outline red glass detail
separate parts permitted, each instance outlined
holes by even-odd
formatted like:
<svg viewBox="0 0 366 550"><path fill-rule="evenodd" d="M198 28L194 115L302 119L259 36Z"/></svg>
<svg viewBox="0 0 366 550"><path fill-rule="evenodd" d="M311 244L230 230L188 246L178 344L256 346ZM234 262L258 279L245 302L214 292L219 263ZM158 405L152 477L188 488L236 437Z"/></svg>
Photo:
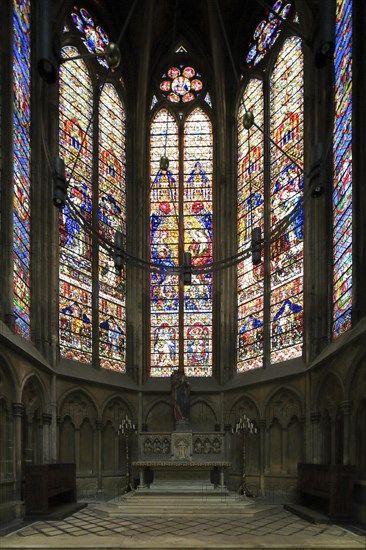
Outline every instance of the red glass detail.
<svg viewBox="0 0 366 550"><path fill-rule="evenodd" d="M191 88L195 91L197 92L201 90L202 88L202 82L200 80L196 79L191 81Z"/></svg>
<svg viewBox="0 0 366 550"><path fill-rule="evenodd" d="M164 81L160 84L160 88L161 90L166 92L170 90L170 82L168 81Z"/></svg>
<svg viewBox="0 0 366 550"><path fill-rule="evenodd" d="M180 70L178 68L174 67L172 67L168 72L168 76L173 79L180 75Z"/></svg>

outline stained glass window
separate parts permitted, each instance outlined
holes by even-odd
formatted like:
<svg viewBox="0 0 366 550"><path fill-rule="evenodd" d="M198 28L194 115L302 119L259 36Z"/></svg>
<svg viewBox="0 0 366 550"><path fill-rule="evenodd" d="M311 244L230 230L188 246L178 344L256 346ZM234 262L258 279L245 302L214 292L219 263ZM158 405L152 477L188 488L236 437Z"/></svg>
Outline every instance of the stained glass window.
<svg viewBox="0 0 366 550"><path fill-rule="evenodd" d="M80 8L74 7L74 11L71 15L72 20L76 28L80 33L82 42L90 53L103 53L105 50L105 46L110 42L107 34L101 26L97 24L95 20L85 8ZM108 65L105 59L98 57L98 62L108 70Z"/></svg>
<svg viewBox="0 0 366 550"><path fill-rule="evenodd" d="M333 251L334 256L333 279L333 337L337 337L351 327L352 293L352 0L337 0L336 23L335 78L335 110L334 133L334 176L333 199Z"/></svg>
<svg viewBox="0 0 366 550"><path fill-rule="evenodd" d="M156 263L172 267L180 265L183 251L192 253L192 266L203 266L212 262L212 127L209 119L202 109L196 108L185 119L183 127L183 140L179 139L178 123L168 109L161 109L155 116L151 125L150 150L151 160L151 198L150 211L151 259ZM168 376L180 365L184 365L187 376L210 376L212 372L212 274L198 274L192 276L192 284L183 287L177 274L164 270L151 274L151 339L150 372L152 376ZM167 156L170 162L168 170L160 170L160 156ZM183 173L180 165L180 151L183 152Z"/></svg>
<svg viewBox="0 0 366 550"><path fill-rule="evenodd" d="M122 104L115 89L112 84L106 83L100 96L99 119L99 203L98 215L100 230L104 237L113 243L116 229L121 230L126 245L126 209L125 198L126 194L125 157L125 115ZM99 251L99 316L100 344L99 349L100 363L102 367L121 371L125 371L125 312L126 280L125 265L119 274L115 268L113 258L101 247Z"/></svg>
<svg viewBox="0 0 366 550"><path fill-rule="evenodd" d="M250 256L238 265L238 371L243 372L269 363L265 359L266 345L270 352L268 359L272 364L300 356L302 352L303 296L303 211L302 207L303 177L303 62L300 38L292 37L285 41L277 58L270 81L269 123L272 145L268 140L267 159L265 153L266 139L261 131L265 126L265 107L262 82L252 78L245 89L238 111L238 240L239 252L250 250L253 227L259 227L267 242L271 240L269 257L264 256L267 248L262 249L262 262L255 266ZM254 116L255 124L248 130L243 127L243 114L250 110ZM265 177L264 168L266 161L270 168L269 174Z"/></svg>
<svg viewBox="0 0 366 550"><path fill-rule="evenodd" d="M13 5L13 27L14 31L13 50L13 80L14 102L13 124L14 140L14 167L13 174L14 189L13 212L14 234L13 248L14 256L14 265L13 276L15 328L16 332L25 337L30 338L30 188L31 166L30 131L31 116L30 110L30 0L16 0Z"/></svg>
<svg viewBox="0 0 366 550"><path fill-rule="evenodd" d="M207 115L198 107L187 117L184 127L184 181L183 200L184 250L192 253L192 266L202 266L212 263L212 169L213 165L212 152L212 132L211 123ZM212 273L192 275L192 284L184 287L184 361L185 371L188 376L208 376L212 374Z"/></svg>
<svg viewBox="0 0 366 550"><path fill-rule="evenodd" d="M263 235L264 217L264 176L263 172L264 158L264 143L263 134L254 124L249 131L243 128L243 116L246 110L251 111L259 128L263 129L264 119L263 86L260 80L252 79L247 86L240 104L238 115L238 242L239 252L250 248L252 228L261 226ZM238 368L239 372L262 366L263 362L263 335L264 331L263 300L264 285L263 264L253 265L251 257L244 260L238 267Z"/></svg>
<svg viewBox="0 0 366 550"><path fill-rule="evenodd" d="M70 209L67 204L60 214L60 265L59 269L60 285L59 313L60 319L60 352L63 357L84 362L91 362L92 342L92 283L91 276L92 264L90 235L85 229L82 223ZM68 193L74 209L78 211L82 219L90 223L92 214L92 188L91 184L92 172L92 129L89 123L92 113L93 96L90 77L83 60L67 61L60 67L59 131L60 155L65 161L67 180L72 176ZM62 50L62 57L73 57L78 55L78 49L67 45Z"/></svg>
<svg viewBox="0 0 366 550"><path fill-rule="evenodd" d="M151 182L150 219L151 260L155 263L170 266L177 266L179 262L179 165L178 126L174 118L167 109L161 109L154 118L151 125L150 144L150 174ZM179 363L179 277L164 270L157 273L151 273L151 314L150 318L151 330L151 346L150 363L152 376L169 376ZM169 160L169 168L165 171L160 170L160 160L161 156L167 156Z"/></svg>
<svg viewBox="0 0 366 550"><path fill-rule="evenodd" d="M190 103L199 96L203 86L202 77L192 66L182 65L178 65L170 68L162 77L160 88L162 96L166 98L173 103Z"/></svg>
<svg viewBox="0 0 366 550"><path fill-rule="evenodd" d="M246 59L246 61L249 67L255 66L262 60L278 38L281 32L282 23L281 19L279 19L272 13L268 12L266 18L261 21L256 28L254 33L252 42L249 46L249 50ZM291 1L279 0L274 2L272 9L283 19L287 19L290 13L292 5Z"/></svg>
<svg viewBox="0 0 366 550"><path fill-rule="evenodd" d="M271 227L274 232L278 225L296 208L296 212L271 246L270 272L271 276L271 364L299 356L302 352L303 304L303 211L301 203L303 188L303 175L301 170L276 147L271 147ZM293 37L286 40L277 59L271 79L271 99L270 103L271 121L271 137L301 168L303 164L303 61L300 38Z"/></svg>

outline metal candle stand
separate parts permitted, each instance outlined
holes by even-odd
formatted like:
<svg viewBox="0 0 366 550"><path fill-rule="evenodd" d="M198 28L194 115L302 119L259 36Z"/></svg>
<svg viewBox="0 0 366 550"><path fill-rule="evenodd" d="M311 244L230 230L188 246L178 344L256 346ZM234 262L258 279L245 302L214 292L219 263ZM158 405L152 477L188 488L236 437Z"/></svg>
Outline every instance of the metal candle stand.
<svg viewBox="0 0 366 550"><path fill-rule="evenodd" d="M126 462L126 481L125 492L132 490L130 482L129 458L129 435L135 431L136 431L136 427L131 420L131 419L126 416L125 419L122 419L119 425L118 432L118 436L125 436Z"/></svg>
<svg viewBox="0 0 366 550"><path fill-rule="evenodd" d="M243 438L242 451L242 480L241 485L239 489L239 493L246 497L251 497L253 496L247 487L246 482L246 440L247 434L249 437L257 434L257 429L252 421L244 414L236 424L232 431L233 434L242 434Z"/></svg>

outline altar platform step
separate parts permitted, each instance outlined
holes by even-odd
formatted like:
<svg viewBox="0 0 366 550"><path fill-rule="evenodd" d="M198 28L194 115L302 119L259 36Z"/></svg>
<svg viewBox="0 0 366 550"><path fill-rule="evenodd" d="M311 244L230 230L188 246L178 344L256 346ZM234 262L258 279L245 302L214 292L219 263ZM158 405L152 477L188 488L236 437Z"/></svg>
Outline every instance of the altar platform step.
<svg viewBox="0 0 366 550"><path fill-rule="evenodd" d="M263 511L257 507L251 499L247 499L236 494L227 492L220 494L215 493L195 494L150 494L136 492L123 495L112 500L107 503L96 505L94 509L99 515L111 517L138 516L199 516L222 517L226 515L237 516L247 515L251 516Z"/></svg>
<svg viewBox="0 0 366 550"><path fill-rule="evenodd" d="M211 483L200 480L160 480L158 481L154 481L149 487L139 488L135 491L137 495L170 495L174 494L179 495L183 494L198 495L224 495L228 493L227 487L216 487Z"/></svg>

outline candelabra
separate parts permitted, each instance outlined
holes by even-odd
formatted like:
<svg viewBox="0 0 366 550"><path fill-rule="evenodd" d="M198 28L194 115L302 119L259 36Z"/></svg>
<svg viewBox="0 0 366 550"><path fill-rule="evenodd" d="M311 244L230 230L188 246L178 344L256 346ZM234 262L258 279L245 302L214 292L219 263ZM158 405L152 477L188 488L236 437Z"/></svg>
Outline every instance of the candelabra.
<svg viewBox="0 0 366 550"><path fill-rule="evenodd" d="M257 429L252 421L244 414L236 424L232 431L233 434L242 434L242 480L241 485L238 492L244 496L253 496L248 489L246 483L246 437L249 436L249 437L257 434Z"/></svg>
<svg viewBox="0 0 366 550"><path fill-rule="evenodd" d="M131 487L130 480L129 457L130 459L129 446L129 438L130 434L136 431L136 427L134 423L126 415L125 419L122 419L119 425L118 432L118 436L121 436L125 438L125 446L126 456L125 454L126 462L126 480L125 493L132 489Z"/></svg>

